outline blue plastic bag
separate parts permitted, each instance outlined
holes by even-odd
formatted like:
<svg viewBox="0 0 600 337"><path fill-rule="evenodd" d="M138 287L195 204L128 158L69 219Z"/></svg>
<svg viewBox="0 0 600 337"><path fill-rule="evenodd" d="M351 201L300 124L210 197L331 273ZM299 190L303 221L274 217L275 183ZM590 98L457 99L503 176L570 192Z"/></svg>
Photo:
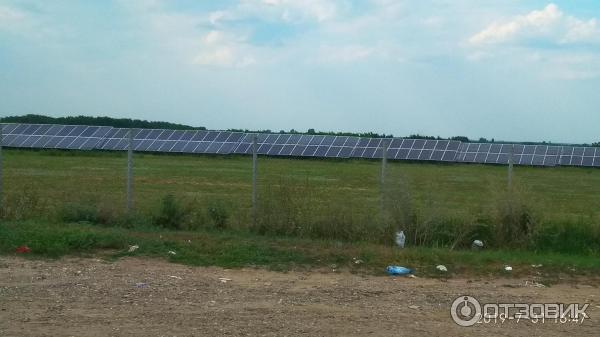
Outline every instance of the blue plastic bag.
<svg viewBox="0 0 600 337"><path fill-rule="evenodd" d="M386 270L388 274L393 276L397 275L399 276L412 274L415 272L412 269L400 266L388 266Z"/></svg>

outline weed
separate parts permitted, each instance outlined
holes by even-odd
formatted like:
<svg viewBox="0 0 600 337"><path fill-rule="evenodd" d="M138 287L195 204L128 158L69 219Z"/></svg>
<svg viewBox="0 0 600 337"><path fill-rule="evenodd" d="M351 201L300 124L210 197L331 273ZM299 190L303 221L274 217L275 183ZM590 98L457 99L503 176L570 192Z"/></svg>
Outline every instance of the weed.
<svg viewBox="0 0 600 337"><path fill-rule="evenodd" d="M17 193L11 194L7 196L2 204L2 208L0 210L0 218L14 220L22 220L42 216L46 207L39 195L32 186L27 185Z"/></svg>
<svg viewBox="0 0 600 337"><path fill-rule="evenodd" d="M208 209L208 214L213 224L216 228L223 229L227 227L227 223L229 218L229 214L227 209L222 202L213 202L211 206Z"/></svg>
<svg viewBox="0 0 600 337"><path fill-rule="evenodd" d="M189 212L181 205L174 195L168 193L162 200L160 209L158 214L154 217L153 222L157 225L165 228L172 229L182 229L184 223Z"/></svg>
<svg viewBox="0 0 600 337"><path fill-rule="evenodd" d="M527 247L530 242L535 229L536 219L530 205L528 204L526 194L522 191L515 189L511 189L498 193L495 199L493 218L493 222L495 226L495 237L494 242L497 247Z"/></svg>

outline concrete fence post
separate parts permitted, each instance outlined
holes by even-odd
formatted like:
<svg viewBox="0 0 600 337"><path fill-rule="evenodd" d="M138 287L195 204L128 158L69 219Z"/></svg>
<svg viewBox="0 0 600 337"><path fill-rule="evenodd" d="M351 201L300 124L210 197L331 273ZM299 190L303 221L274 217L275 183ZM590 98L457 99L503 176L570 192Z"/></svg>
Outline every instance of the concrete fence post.
<svg viewBox="0 0 600 337"><path fill-rule="evenodd" d="M133 130L129 129L128 133L127 164L127 212L130 213L133 211Z"/></svg>
<svg viewBox="0 0 600 337"><path fill-rule="evenodd" d="M255 134L252 139L252 219L254 226L257 222L257 152L258 148L257 139L257 135Z"/></svg>

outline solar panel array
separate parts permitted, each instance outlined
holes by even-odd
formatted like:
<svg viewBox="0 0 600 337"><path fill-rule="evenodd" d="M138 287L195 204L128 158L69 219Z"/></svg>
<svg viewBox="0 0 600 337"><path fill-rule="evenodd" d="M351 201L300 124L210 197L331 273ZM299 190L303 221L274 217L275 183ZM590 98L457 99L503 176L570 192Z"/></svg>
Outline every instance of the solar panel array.
<svg viewBox="0 0 600 337"><path fill-rule="evenodd" d="M253 138L257 136L258 154L273 156L315 157L332 158L381 158L385 145L388 149L387 158L394 160L402 160L507 164L512 151L514 163L518 165L551 166L558 165L600 167L600 148L584 147L487 143L463 143L459 141L392 138L367 138L343 136L286 134L258 134L224 131L147 129L132 129L133 137L133 147L134 151L211 154L251 154ZM100 126L83 126L40 124L2 124L3 136L2 146L22 148L41 148L91 150L127 150L129 141L128 136L129 129Z"/></svg>
<svg viewBox="0 0 600 337"><path fill-rule="evenodd" d="M572 166L600 167L600 148L596 147L585 147L538 145L506 144L473 143L462 143L455 161L462 162L498 164L508 164L511 150L513 154L513 162L518 165L549 166L558 166L556 165Z"/></svg>

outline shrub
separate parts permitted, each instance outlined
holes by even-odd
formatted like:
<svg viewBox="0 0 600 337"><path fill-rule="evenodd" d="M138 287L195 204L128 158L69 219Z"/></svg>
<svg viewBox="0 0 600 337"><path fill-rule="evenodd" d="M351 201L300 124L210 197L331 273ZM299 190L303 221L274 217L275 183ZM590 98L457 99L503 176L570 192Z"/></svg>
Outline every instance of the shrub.
<svg viewBox="0 0 600 337"><path fill-rule="evenodd" d="M208 215L214 227L221 229L227 228L228 217L229 219L229 214L227 208L223 204L219 202L214 202L208 209Z"/></svg>
<svg viewBox="0 0 600 337"><path fill-rule="evenodd" d="M493 213L492 221L495 228L494 242L496 246L501 248L518 247L525 247L530 244L530 241L535 229L536 222L536 218L522 191L514 190L508 190L499 194L496 198Z"/></svg>
<svg viewBox="0 0 600 337"><path fill-rule="evenodd" d="M141 222L142 218L139 214L132 215L124 213L124 210L118 210L108 204L92 201L86 202L68 202L58 209L58 219L64 222L85 222L100 225L126 227L130 227L135 223Z"/></svg>
<svg viewBox="0 0 600 337"><path fill-rule="evenodd" d="M161 206L158 213L153 220L154 224L165 228L172 229L182 229L187 216L189 214L189 210L186 210L176 199L174 195L170 194L164 197L161 202Z"/></svg>
<svg viewBox="0 0 600 337"><path fill-rule="evenodd" d="M579 221L574 221L544 224L537 229L533 235L531 244L529 248L539 251L546 251L577 254L577 253L592 254L600 253L600 225L580 219Z"/></svg>
<svg viewBox="0 0 600 337"><path fill-rule="evenodd" d="M98 209L94 206L77 203L67 203L60 209L60 217L62 221L67 222L83 222L98 223L99 218Z"/></svg>

